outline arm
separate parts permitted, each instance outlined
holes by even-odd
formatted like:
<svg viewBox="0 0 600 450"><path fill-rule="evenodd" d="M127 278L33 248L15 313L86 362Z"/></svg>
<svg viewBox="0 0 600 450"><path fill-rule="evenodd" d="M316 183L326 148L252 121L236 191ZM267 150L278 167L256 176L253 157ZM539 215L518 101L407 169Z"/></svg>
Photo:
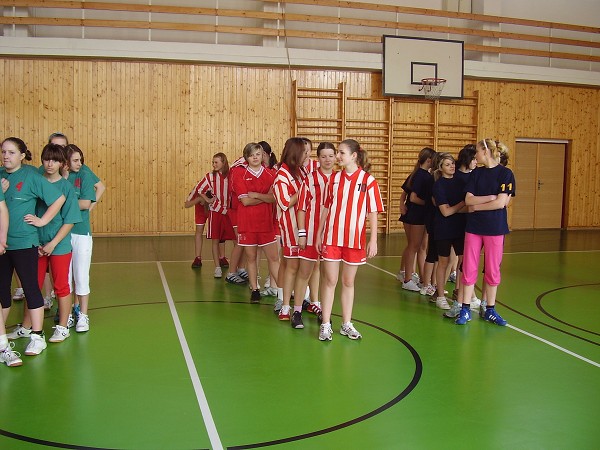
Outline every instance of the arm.
<svg viewBox="0 0 600 450"><path fill-rule="evenodd" d="M505 208L510 200L510 196L507 194L500 194L497 196L491 196L496 197L495 199L486 203L481 203L469 205L469 212L481 211L496 210ZM467 199L470 194L467 192Z"/></svg>
<svg viewBox="0 0 600 450"><path fill-rule="evenodd" d="M7 206L4 200L0 202L0 254L4 254L6 252L7 240L7 234L9 222L9 214Z"/></svg>
<svg viewBox="0 0 600 450"><path fill-rule="evenodd" d="M79 208L81 210L87 210L91 209L92 201L90 200L78 200Z"/></svg>
<svg viewBox="0 0 600 450"><path fill-rule="evenodd" d="M415 192L411 192L410 197L410 201L415 204L421 205L425 205L426 202L420 198L418 196Z"/></svg>
<svg viewBox="0 0 600 450"><path fill-rule="evenodd" d="M377 233L378 213L376 211L369 213L368 217L370 230L370 238L367 244L367 258L371 258L377 255L378 250L377 243Z"/></svg>
<svg viewBox="0 0 600 450"><path fill-rule="evenodd" d="M204 205L206 203L205 202L202 197L198 196L191 200L187 200L184 202L184 206L185 208L189 208L199 203Z"/></svg>
<svg viewBox="0 0 600 450"><path fill-rule="evenodd" d="M97 204L104 193L106 189L105 185L101 182L103 181L98 181L94 186L94 187L96 191L96 202L92 203L89 208L90 212L96 205Z"/></svg>
<svg viewBox="0 0 600 450"><path fill-rule="evenodd" d="M306 231L305 225L306 221L306 212L302 210L298 209L300 210L297 210L297 220L298 230L304 230ZM307 238L306 235L298 238L299 246L301 249L305 249L306 247Z"/></svg>
<svg viewBox="0 0 600 450"><path fill-rule="evenodd" d="M323 234L324 229L329 210L329 209L322 206L321 208L321 212L320 216L321 218L316 236L315 245L318 252L320 253L322 248Z"/></svg>
<svg viewBox="0 0 600 450"><path fill-rule="evenodd" d="M467 192L465 199L465 204L468 206L477 205L490 202L496 200L497 196L496 195L476 196L469 192ZM496 209L500 209L498 208L493 208Z"/></svg>
<svg viewBox="0 0 600 450"><path fill-rule="evenodd" d="M405 215L407 213L406 198L406 192L404 191L403 190L400 199L400 213L401 215Z"/></svg>
<svg viewBox="0 0 600 450"><path fill-rule="evenodd" d="M61 227L53 239L38 250L41 255L48 256L52 253L58 243L60 243L69 233L73 227L74 224L70 224L65 223Z"/></svg>
<svg viewBox="0 0 600 450"><path fill-rule="evenodd" d="M256 192L248 192L248 197L251 199L259 200L259 204L260 202L269 203L274 203L275 201L274 195L273 195L272 191L269 191L269 192L265 194Z"/></svg>
<svg viewBox="0 0 600 450"><path fill-rule="evenodd" d="M40 218L32 214L28 214L24 217L24 221L29 224L33 225L37 227L42 227L48 224L56 215L60 210L66 200L65 196L61 195L55 202L50 205L42 217Z"/></svg>
<svg viewBox="0 0 600 450"><path fill-rule="evenodd" d="M453 206L452 207L447 204L445 204L439 205L439 209L441 213L444 217L447 217L457 213L461 211L465 205L464 201L461 202Z"/></svg>

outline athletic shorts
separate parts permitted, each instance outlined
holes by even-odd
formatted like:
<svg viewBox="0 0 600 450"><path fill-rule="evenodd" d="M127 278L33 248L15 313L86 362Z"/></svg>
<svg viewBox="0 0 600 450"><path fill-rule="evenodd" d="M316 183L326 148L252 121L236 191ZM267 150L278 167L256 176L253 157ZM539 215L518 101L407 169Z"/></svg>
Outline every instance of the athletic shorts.
<svg viewBox="0 0 600 450"><path fill-rule="evenodd" d="M195 206L195 223L197 226L200 225L204 225L207 221L209 214L208 210L203 206L205 205L197 204Z"/></svg>
<svg viewBox="0 0 600 450"><path fill-rule="evenodd" d="M307 245L305 249L300 249L299 252L299 258L306 260L312 261L316 261L320 260L320 256L316 248L316 246L312 245L314 246L308 246Z"/></svg>
<svg viewBox="0 0 600 450"><path fill-rule="evenodd" d="M324 244L322 247L321 256L322 260L327 261L341 261L351 265L362 265L366 263L366 249L357 249L345 247L333 246Z"/></svg>
<svg viewBox="0 0 600 450"><path fill-rule="evenodd" d="M282 253L283 257L288 258L299 258L300 247L298 246L282 246Z"/></svg>
<svg viewBox="0 0 600 450"><path fill-rule="evenodd" d="M238 233L238 245L243 246L264 246L276 243L277 239L275 234L272 230L271 232L252 232Z"/></svg>
<svg viewBox="0 0 600 450"><path fill-rule="evenodd" d="M464 249L464 236L460 236L462 237L452 239L448 239L436 240L437 253L441 257L449 257L451 253L451 248L454 248L455 254L459 256L463 255Z"/></svg>
<svg viewBox="0 0 600 450"><path fill-rule="evenodd" d="M207 239L230 240L236 240L236 237L228 215L219 213L218 212L210 211L209 219L207 222Z"/></svg>

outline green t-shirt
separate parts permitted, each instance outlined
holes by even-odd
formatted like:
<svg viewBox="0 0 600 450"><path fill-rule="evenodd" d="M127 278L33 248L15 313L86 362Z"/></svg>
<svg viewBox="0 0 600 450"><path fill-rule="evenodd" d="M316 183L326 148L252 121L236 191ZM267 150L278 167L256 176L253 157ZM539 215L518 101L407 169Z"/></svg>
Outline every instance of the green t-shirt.
<svg viewBox="0 0 600 450"><path fill-rule="evenodd" d="M6 203L9 211L9 224L7 240L8 250L14 250L30 248L39 246L38 228L23 221L26 214L36 214L36 204L38 199L49 205L53 203L61 196L61 192L35 170L24 169L22 167L13 173L7 173L3 167L0 171L0 178L6 178L9 182L9 187L5 194Z"/></svg>
<svg viewBox="0 0 600 450"><path fill-rule="evenodd" d="M90 176L92 180L92 184L94 185L100 181L101 180L97 176L87 165L83 164L82 165L79 171Z"/></svg>
<svg viewBox="0 0 600 450"><path fill-rule="evenodd" d="M54 238L63 224L74 224L78 223L82 220L77 199L72 185L65 179L61 178L52 184L58 188L65 197L66 200L59 213L45 226L37 229L39 236L41 245L45 245ZM69 232L56 246L52 253L54 255L63 255L72 252L71 239L71 232ZM47 211L48 207L44 202L38 200L36 207L36 214L39 218Z"/></svg>
<svg viewBox="0 0 600 450"><path fill-rule="evenodd" d="M94 186L93 178L85 171L80 170L79 172L69 172L68 181L74 188L75 195L77 200L90 200L95 203L96 197ZM89 209L80 210L81 216L81 222L75 224L71 232L72 234L85 235L91 235L91 231L89 215Z"/></svg>

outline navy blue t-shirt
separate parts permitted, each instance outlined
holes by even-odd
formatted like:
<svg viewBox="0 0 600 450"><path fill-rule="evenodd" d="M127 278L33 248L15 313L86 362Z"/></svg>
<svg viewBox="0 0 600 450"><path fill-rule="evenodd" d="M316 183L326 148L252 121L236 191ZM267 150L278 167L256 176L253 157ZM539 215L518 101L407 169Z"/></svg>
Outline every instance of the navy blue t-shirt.
<svg viewBox="0 0 600 450"><path fill-rule="evenodd" d="M407 196L406 204L408 212L400 217L400 221L410 224L419 225L425 224L429 205L429 211L431 214L433 177L426 169L419 168L413 176L410 187L408 187L408 177L401 188L406 192ZM421 205L411 202L410 199L411 192L413 192L421 199L425 201L425 205Z"/></svg>
<svg viewBox="0 0 600 450"><path fill-rule="evenodd" d="M446 204L452 207L463 201L465 196L463 180L455 176L452 178L441 178L436 181L433 187L433 195L437 206L434 221L434 236L435 240L450 240L464 236L466 223L466 213L458 213L445 217L440 211L439 206Z"/></svg>
<svg viewBox="0 0 600 450"><path fill-rule="evenodd" d="M515 193L515 179L511 170L499 164L493 168L479 167L473 170L465 187L465 193L469 192L476 196L480 196L506 194L513 197ZM509 233L506 208L488 211L478 211L467 214L467 220L466 231L473 234L493 236L498 235L504 235Z"/></svg>

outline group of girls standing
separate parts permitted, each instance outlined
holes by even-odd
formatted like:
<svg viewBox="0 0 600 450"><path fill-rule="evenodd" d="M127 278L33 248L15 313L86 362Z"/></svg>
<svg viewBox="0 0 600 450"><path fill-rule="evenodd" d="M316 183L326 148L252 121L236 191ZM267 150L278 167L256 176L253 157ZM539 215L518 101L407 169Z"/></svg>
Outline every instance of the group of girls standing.
<svg viewBox="0 0 600 450"><path fill-rule="evenodd" d="M62 133L54 133L40 155L42 164L38 169L22 161L32 161L31 153L21 138L8 137L1 143L3 164L0 174L2 189L0 193L0 300L2 304L2 319L0 323L0 361L10 366L22 365L21 354L14 350L14 339L29 338L29 342L24 351L25 355L39 355L47 346L43 329L44 301L41 291L48 270L51 276L54 290L58 299L57 324L48 342L63 342L70 334L69 328L74 325L77 332L89 331L88 303L89 297L89 272L91 261L92 242L89 220L89 211L105 190L103 184L83 163L83 152L76 146L69 143ZM12 304L11 283L14 271L20 280L25 296L23 322L7 335L5 325ZM75 285L76 301L73 307L72 281Z"/></svg>
<svg viewBox="0 0 600 450"><path fill-rule="evenodd" d="M268 263L270 287L261 293L278 296L273 309L280 321L289 321L293 329L304 329L302 310L316 314L321 322L318 339L332 340L331 312L341 264L343 322L339 332L353 340L362 337L351 322L354 293L354 280L358 267L377 254L377 213L383 211L383 204L376 180L368 173L369 165L366 151L354 140L342 141L336 153L334 145L325 141L317 147L317 160L309 159L313 144L306 138L295 137L287 140L283 149L280 163L276 164L270 146L264 141L246 144L242 156L229 167L226 156L220 152L213 157L213 170L194 188L200 199L195 202L209 205L207 237L213 240L213 257L215 261L215 277L219 277L219 258L215 250L215 242L231 239L231 228L236 238L234 252L238 249L239 255L231 254L229 277L247 278L251 289L250 301L257 304L261 298L258 282L258 248L262 249ZM193 191L185 204L190 207L195 195ZM343 169L337 173L333 170L335 162ZM366 240L366 223L368 219L370 235ZM248 268L240 268L242 260Z"/></svg>
<svg viewBox="0 0 600 450"><path fill-rule="evenodd" d="M471 309L479 309L481 317L485 320L503 326L507 323L495 310L496 291L501 279L500 275L504 238L508 233L507 206L515 191L515 180L512 171L505 167L508 161L508 148L500 142L490 139L484 139L475 144L466 145L458 154L458 164L450 153L438 153L427 147L421 151L415 168L403 185L404 199L400 220L404 222L408 244L403 254L402 265L398 277L402 282L403 289L425 293L435 298L436 305L445 311L444 317L455 318L455 324L463 325L471 320ZM457 278L456 301L450 306L445 296L444 287L448 278L450 257L452 252L458 257L457 267L460 274ZM484 249L484 279L483 300L479 301L474 294L481 250ZM422 264L417 255L423 247L427 256ZM424 283L419 286L419 277L413 273L417 265ZM433 267L436 262L437 267L433 276Z"/></svg>

